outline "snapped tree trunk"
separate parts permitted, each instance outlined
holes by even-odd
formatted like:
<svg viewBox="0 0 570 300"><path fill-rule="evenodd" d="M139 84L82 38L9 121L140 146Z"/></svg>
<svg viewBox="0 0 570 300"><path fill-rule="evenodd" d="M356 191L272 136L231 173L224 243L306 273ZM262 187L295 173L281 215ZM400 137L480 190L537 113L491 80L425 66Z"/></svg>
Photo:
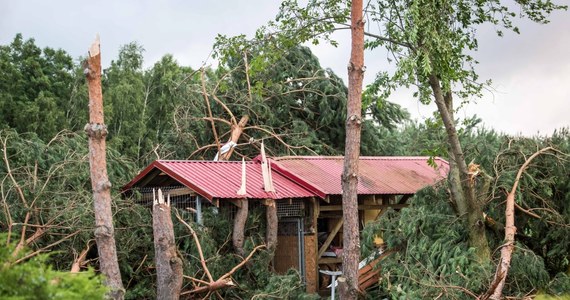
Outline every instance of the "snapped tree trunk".
<svg viewBox="0 0 570 300"><path fill-rule="evenodd" d="M249 199L246 198L239 200L241 205L238 208L234 219L234 223L232 235L232 240L234 248L237 254L243 257L245 253L243 248L245 236L245 227L247 219L248 213L248 200Z"/></svg>
<svg viewBox="0 0 570 300"><path fill-rule="evenodd" d="M88 80L89 103L89 114L90 122L84 127L89 139L89 157L95 219L95 238L98 250L100 269L106 278L106 283L111 290L109 296L114 299L123 299L124 291L117 256L112 215L110 190L111 184L108 179L106 161L106 141L107 129L104 123L101 78L101 61L99 37L97 37L90 49L84 72Z"/></svg>
<svg viewBox="0 0 570 300"><path fill-rule="evenodd" d="M234 223L232 235L232 242L237 254L243 257L245 253L243 248L245 235L245 229L248 213L248 202L247 198L245 198L237 201L241 204L238 205L236 215L234 219ZM237 143L249 119L249 115L244 115L236 125L235 120L236 119L232 118L231 134L228 143ZM234 147L230 145L228 151L224 153L220 153L220 148L218 151L218 160L225 161L230 158ZM245 183L246 178L242 178L242 186L245 188ZM246 192L245 189L242 192L245 196ZM242 174L243 177L246 174Z"/></svg>
<svg viewBox="0 0 570 300"><path fill-rule="evenodd" d="M351 4L351 55L348 68L349 83L348 88L347 118L344 166L342 178L342 187L343 193L342 198L343 218L344 222L343 229L343 241L342 268L344 280L339 281L340 299L356 299L358 295L358 265L360 257L359 225L358 218L358 197L357 193L358 177L358 166L360 150L361 130L362 120L361 115L362 105L361 100L364 71L364 22L362 12L362 0L353 0Z"/></svg>
<svg viewBox="0 0 570 300"><path fill-rule="evenodd" d="M482 203L478 201L475 184L469 174L468 169L456 129L452 113L448 108L452 106L449 92L445 97L440 81L435 74L429 75L429 82L433 92L436 104L446 130L449 145L453 163L450 165L457 168L457 171L453 170L451 172L453 177L453 172L458 172L460 184L459 187L452 185L453 188L460 188L456 197L455 201L460 215L466 222L469 234L469 244L476 249L476 253L478 260L482 263L490 261L490 251L485 231L483 211ZM448 98L446 103L446 97Z"/></svg>
<svg viewBox="0 0 570 300"><path fill-rule="evenodd" d="M179 297L183 281L183 269L182 260L178 257L176 249L170 206L164 202L164 198L160 197L162 193L159 193L159 201L153 205L153 228L155 255L155 259L157 278L157 299L179 299Z"/></svg>
<svg viewBox="0 0 570 300"><path fill-rule="evenodd" d="M267 248L271 254L274 252L277 245L277 241L278 219L277 212L276 203L274 199L266 199L266 219L267 223L266 242Z"/></svg>
<svg viewBox="0 0 570 300"><path fill-rule="evenodd" d="M236 144L238 141L249 119L249 115L245 115L240 119L239 123L235 124L232 124L231 129L231 134L230 138L227 143ZM230 158L234 148L235 147L231 146L227 152L223 153L219 153L219 160L222 161L226 161Z"/></svg>

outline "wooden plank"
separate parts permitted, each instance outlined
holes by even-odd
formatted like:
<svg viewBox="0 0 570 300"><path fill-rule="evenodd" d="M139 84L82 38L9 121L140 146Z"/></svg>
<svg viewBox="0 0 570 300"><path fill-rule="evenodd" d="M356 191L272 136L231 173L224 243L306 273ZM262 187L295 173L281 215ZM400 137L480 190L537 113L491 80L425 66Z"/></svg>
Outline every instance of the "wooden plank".
<svg viewBox="0 0 570 300"><path fill-rule="evenodd" d="M358 210L375 210L382 209L390 207L397 209L404 208L408 206L408 204L390 204L386 205L382 204L381 205L367 204L363 204L365 205L360 205L358 206ZM342 205L329 205L325 206L321 206L319 211L342 211Z"/></svg>
<svg viewBox="0 0 570 300"><path fill-rule="evenodd" d="M170 197L180 196L187 195L195 196L197 194L193 191L186 187L181 188L173 189L169 191L164 191L165 194L170 195Z"/></svg>
<svg viewBox="0 0 570 300"><path fill-rule="evenodd" d="M359 288L362 292L363 291L367 289L375 284L379 284L378 283L380 276L379 272L374 274L373 275L373 276L369 278L365 281L361 282L359 280Z"/></svg>
<svg viewBox="0 0 570 300"><path fill-rule="evenodd" d="M304 235L305 249L305 270L306 288L306 292L311 293L316 293L318 289L318 275L317 258L317 254L318 246L316 233L311 235Z"/></svg>
<svg viewBox="0 0 570 300"><path fill-rule="evenodd" d="M326 250L327 249L334 238L339 231L343 224L343 220L341 217L334 226L333 230L332 230L327 238L324 243L319 250L317 257L320 259L322 255ZM322 206L321 209L323 208Z"/></svg>

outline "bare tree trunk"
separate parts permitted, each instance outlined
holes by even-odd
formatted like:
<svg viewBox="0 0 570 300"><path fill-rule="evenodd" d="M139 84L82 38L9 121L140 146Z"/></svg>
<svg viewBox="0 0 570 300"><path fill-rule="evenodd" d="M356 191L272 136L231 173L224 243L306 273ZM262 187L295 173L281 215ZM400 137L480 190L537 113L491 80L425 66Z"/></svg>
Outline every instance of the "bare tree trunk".
<svg viewBox="0 0 570 300"><path fill-rule="evenodd" d="M243 198L245 199L237 200L241 202L241 208L239 206L234 219L234 223L232 235L232 242L237 254L243 257L245 253L243 248L245 236L245 227L247 219L248 213L248 198Z"/></svg>
<svg viewBox="0 0 570 300"><path fill-rule="evenodd" d="M358 167L361 139L361 130L362 120L361 116L362 104L361 100L364 71L364 22L362 14L362 0L353 0L351 6L351 55L348 68L348 74L349 78L347 112L346 138L344 168L342 178L342 187L343 193L342 197L343 217L344 222L343 229L343 276L346 280L339 281L340 298L344 300L358 298L358 264L360 257L359 225L358 218L358 196L357 192L358 178Z"/></svg>
<svg viewBox="0 0 570 300"><path fill-rule="evenodd" d="M271 199L266 199L266 220L267 224L266 241L267 248L271 254L274 252L277 245L277 240L278 220L276 204L275 200Z"/></svg>
<svg viewBox="0 0 570 300"><path fill-rule="evenodd" d="M182 261L177 255L172 221L171 216L170 206L164 203L164 199L159 198L159 202L154 204L153 209L153 228L155 255L156 270L157 276L157 299L179 299L181 289L183 281L183 270Z"/></svg>
<svg viewBox="0 0 570 300"><path fill-rule="evenodd" d="M234 221L232 236L232 242L237 254L243 257L245 253L243 247L245 235L245 229L248 213L248 200L245 198L238 201L242 204L238 206ZM235 118L232 118L231 136L227 143L236 143L243 132L243 130L249 119L249 116L245 115L240 119L239 123L235 124ZM233 152L233 148L231 145L230 148L226 153L220 153L220 148L218 148L218 160L223 161L228 160ZM242 177L242 181L246 180Z"/></svg>
<svg viewBox="0 0 570 300"><path fill-rule="evenodd" d="M474 181L469 176L468 169L459 139L452 114L448 108L451 107L451 94L444 95L440 81L433 73L429 78L429 82L433 92L436 104L446 130L447 135L452 158L453 164L458 170L461 190L457 192L458 197L455 199L458 210L461 216L466 219L469 233L469 244L476 249L476 254L480 262L485 262L490 261L491 255L485 231L483 211L482 204L478 202ZM452 188L459 188L457 187L452 184ZM452 170L452 176L455 171Z"/></svg>
<svg viewBox="0 0 570 300"><path fill-rule="evenodd" d="M101 61L99 37L97 36L96 40L91 46L86 64L85 74L88 82L90 123L85 126L85 130L89 138L89 156L94 205L95 223L95 238L97 245L101 272L106 276L106 283L111 289L109 296L114 299L123 299L124 295L124 290L121 278L117 257L112 216L110 189L112 184L108 181L106 161L106 141L107 129L104 123L102 91L101 84Z"/></svg>
<svg viewBox="0 0 570 300"><path fill-rule="evenodd" d="M490 299L499 300L502 298L502 292L509 269L514 247L516 230L514 219L515 197L516 190L518 186L520 178L525 170L533 159L543 153L552 150L552 147L547 147L536 152L526 160L524 164L520 168L515 178L515 180L511 190L507 197L505 213L506 220L505 221L505 241L501 249L501 259L497 267L493 282L491 283L491 287L485 295L490 295Z"/></svg>

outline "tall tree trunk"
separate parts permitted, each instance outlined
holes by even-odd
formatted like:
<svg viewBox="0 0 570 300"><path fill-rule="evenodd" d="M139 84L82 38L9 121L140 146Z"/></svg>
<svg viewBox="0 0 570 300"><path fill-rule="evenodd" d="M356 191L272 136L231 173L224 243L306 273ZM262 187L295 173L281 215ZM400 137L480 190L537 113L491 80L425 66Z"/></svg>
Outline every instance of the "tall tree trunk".
<svg viewBox="0 0 570 300"><path fill-rule="evenodd" d="M163 193L159 193L159 201L153 205L153 228L155 255L156 270L157 276L157 299L179 299L179 297L183 281L183 271L182 260L178 257L176 249L173 227L173 223L171 217L171 209L169 205L164 203L164 198L161 197Z"/></svg>
<svg viewBox="0 0 570 300"><path fill-rule="evenodd" d="M467 209L466 204L461 186L460 172L455 161L455 157L453 155L449 155L449 160L450 170L448 180L450 187L451 196L456 212L459 216L463 216L467 213ZM451 120L455 120L454 115L453 103L452 98L452 94L450 91L445 93L444 100L447 111ZM448 146L448 153L453 153L451 146Z"/></svg>
<svg viewBox="0 0 570 300"><path fill-rule="evenodd" d="M109 296L114 299L123 299L125 293L123 286L117 258L112 215L110 190L111 184L108 179L106 161L106 141L107 129L104 123L101 78L101 61L99 36L91 46L86 64L85 74L88 82L90 123L85 126L85 130L89 138L89 156L94 205L95 223L95 238L97 245L101 272L106 276L106 284L111 288Z"/></svg>
<svg viewBox="0 0 570 300"><path fill-rule="evenodd" d="M362 104L361 100L364 71L364 22L362 12L362 0L353 0L351 4L351 55L348 68L348 74L349 78L347 112L346 137L344 168L342 178L342 187L343 193L342 197L343 217L344 222L343 229L343 276L345 280L338 281L341 299L356 299L358 295L358 266L360 255L359 224L358 219L358 196L357 192L358 178L358 167L361 139L361 130L362 120L361 116Z"/></svg>
<svg viewBox="0 0 570 300"><path fill-rule="evenodd" d="M452 170L450 176L458 176L452 172L459 173L460 186L456 186L457 178L453 178L452 187L456 189L460 187L455 200L460 216L465 219L468 227L469 235L469 244L476 249L476 254L480 262L486 262L490 261L490 251L485 231L482 203L478 201L474 182L469 176L468 169L459 139L452 113L448 110L451 106L451 93L444 95L440 81L434 73L429 78L429 82L433 92L436 104L446 130L449 145L451 152L452 167L456 167L458 171Z"/></svg>

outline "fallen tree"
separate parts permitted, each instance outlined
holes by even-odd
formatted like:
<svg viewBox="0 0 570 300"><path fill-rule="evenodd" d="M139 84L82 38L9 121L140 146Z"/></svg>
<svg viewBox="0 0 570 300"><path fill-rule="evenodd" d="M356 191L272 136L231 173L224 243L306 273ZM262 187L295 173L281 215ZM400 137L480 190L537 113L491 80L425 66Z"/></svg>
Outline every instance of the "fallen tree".
<svg viewBox="0 0 570 300"><path fill-rule="evenodd" d="M507 196L505 214L506 218L504 232L505 230L505 238L504 243L501 247L501 259L497 266L496 273L488 291L483 295L482 299L488 299L499 300L502 296L502 292L509 269L515 242L515 236L517 229L515 225L514 215L515 209L515 197L519 182L522 175L532 160L543 153L554 150L552 147L546 147L536 152L527 159L518 171L511 189Z"/></svg>
<svg viewBox="0 0 570 300"><path fill-rule="evenodd" d="M231 276L248 262L258 250L266 248L266 245L258 245L250 252L248 256L230 270L216 280L214 280L207 266L202 249L202 248L197 235L193 228L185 221L183 219L177 211L176 212L177 218L190 232L195 242L198 252L202 268L208 279L207 281L188 276L183 276L189 279L195 283L193 290L182 292L181 295L194 295L206 293L206 295L202 298L208 298L211 293L215 293L219 298L223 298L217 291L224 288L235 286Z"/></svg>

